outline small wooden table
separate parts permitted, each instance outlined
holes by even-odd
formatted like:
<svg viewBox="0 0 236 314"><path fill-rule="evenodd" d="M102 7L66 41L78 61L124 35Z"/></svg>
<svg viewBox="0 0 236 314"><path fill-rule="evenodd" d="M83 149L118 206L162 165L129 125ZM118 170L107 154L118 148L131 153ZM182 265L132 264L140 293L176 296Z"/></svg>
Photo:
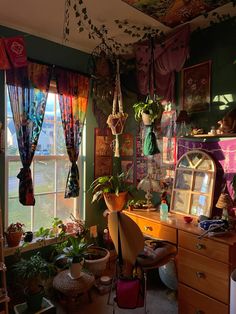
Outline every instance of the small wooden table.
<svg viewBox="0 0 236 314"><path fill-rule="evenodd" d="M91 302L91 297L90 290L92 287L95 281L95 279L93 275L89 273L82 271L81 272L81 276L77 279L72 279L70 276L69 270L65 270L56 275L53 281L53 287L63 295L67 300L70 299L70 301L76 301L79 295L86 293L88 293L88 297L90 302Z"/></svg>

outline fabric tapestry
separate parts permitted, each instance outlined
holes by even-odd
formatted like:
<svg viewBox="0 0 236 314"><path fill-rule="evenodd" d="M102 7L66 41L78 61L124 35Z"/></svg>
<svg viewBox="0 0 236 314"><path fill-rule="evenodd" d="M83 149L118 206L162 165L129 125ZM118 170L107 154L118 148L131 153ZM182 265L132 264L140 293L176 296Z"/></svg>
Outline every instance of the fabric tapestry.
<svg viewBox="0 0 236 314"><path fill-rule="evenodd" d="M189 25L180 28L173 34L168 37L163 44L156 43L154 46L154 70L153 75L149 72L152 71L150 66L152 57L150 43L146 42L136 45L136 55L137 77L139 91L141 95L153 94L152 88L155 87L157 95L162 96L166 101L174 102L175 71L179 72L182 68L188 56L189 50L189 43L190 31Z"/></svg>
<svg viewBox="0 0 236 314"><path fill-rule="evenodd" d="M42 126L49 87L52 69L52 67L36 63L28 62L28 66L24 67L11 69L6 71L6 79L15 128L20 156L23 167L17 177L19 180L19 197L20 203L27 206L35 204L34 192L30 167L37 145Z"/></svg>
<svg viewBox="0 0 236 314"><path fill-rule="evenodd" d="M80 146L82 138L82 133L87 107L88 103L89 83L89 78L78 73L58 68L56 68L55 71L61 113L62 123L64 131L66 145L67 151L70 161L72 164L68 174L65 192L65 198L75 197L79 196L80 185L79 184L79 171L76 163L78 159Z"/></svg>

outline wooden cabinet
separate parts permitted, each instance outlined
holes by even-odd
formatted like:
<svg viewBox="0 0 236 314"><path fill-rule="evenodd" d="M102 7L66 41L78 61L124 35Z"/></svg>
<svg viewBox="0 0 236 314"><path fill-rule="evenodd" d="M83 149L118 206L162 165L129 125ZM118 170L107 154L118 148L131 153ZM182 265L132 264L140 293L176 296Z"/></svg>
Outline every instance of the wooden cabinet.
<svg viewBox="0 0 236 314"><path fill-rule="evenodd" d="M232 262L230 258L231 245L226 242L218 242L214 239L207 238L199 240L197 235L180 230L178 232L178 269L179 291L179 301L180 305L179 310L179 314L186 313L207 313L205 314L216 313L228 313L229 309L230 288L230 276L232 269Z"/></svg>
<svg viewBox="0 0 236 314"><path fill-rule="evenodd" d="M236 267L236 233L232 232L226 236L218 237L209 237L199 238L203 231L198 226L196 221L190 224L185 224L182 215L175 214L171 214L167 221L160 221L159 213L155 212L127 212L126 214L137 223L144 234L154 238L167 240L178 245L177 268L179 285L178 290L179 314L229 314L230 302L230 277L231 273Z"/></svg>

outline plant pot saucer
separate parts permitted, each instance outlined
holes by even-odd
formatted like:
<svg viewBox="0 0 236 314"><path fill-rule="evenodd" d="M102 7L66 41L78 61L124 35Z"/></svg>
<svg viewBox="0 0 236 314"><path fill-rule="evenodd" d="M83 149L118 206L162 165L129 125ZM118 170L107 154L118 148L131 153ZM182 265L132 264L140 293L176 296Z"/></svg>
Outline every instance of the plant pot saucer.
<svg viewBox="0 0 236 314"><path fill-rule="evenodd" d="M75 280L79 279L83 274L82 273L76 278L72 277L69 271L68 276L71 278L69 279Z"/></svg>

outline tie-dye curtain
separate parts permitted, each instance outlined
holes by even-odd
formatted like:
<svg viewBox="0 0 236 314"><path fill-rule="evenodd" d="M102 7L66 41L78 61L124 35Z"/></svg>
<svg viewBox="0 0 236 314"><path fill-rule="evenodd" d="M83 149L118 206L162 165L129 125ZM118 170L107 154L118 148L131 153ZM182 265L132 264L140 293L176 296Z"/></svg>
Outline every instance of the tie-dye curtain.
<svg viewBox="0 0 236 314"><path fill-rule="evenodd" d="M6 71L6 79L13 116L21 161L23 166L17 176L19 180L19 201L24 205L35 205L34 191L31 174L30 166L37 146L38 140L42 126L49 87L52 67L31 62L28 62L28 67L10 69Z"/></svg>
<svg viewBox="0 0 236 314"><path fill-rule="evenodd" d="M79 196L80 185L79 184L79 171L77 165L77 163L82 136L82 132L87 108L88 103L89 83L89 78L78 73L57 68L56 67L55 71L61 115L65 138L67 151L71 164L72 164L68 174L65 192L65 198L75 197Z"/></svg>

